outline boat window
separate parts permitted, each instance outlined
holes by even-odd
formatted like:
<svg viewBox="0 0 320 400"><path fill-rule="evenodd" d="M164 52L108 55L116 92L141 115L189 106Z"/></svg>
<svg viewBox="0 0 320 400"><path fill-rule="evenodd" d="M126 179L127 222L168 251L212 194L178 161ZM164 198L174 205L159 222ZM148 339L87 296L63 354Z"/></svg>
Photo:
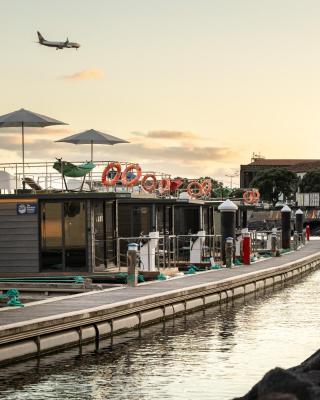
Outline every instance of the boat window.
<svg viewBox="0 0 320 400"><path fill-rule="evenodd" d="M174 212L175 230L175 234L180 235L196 234L199 230L200 226L199 221L199 207L181 207L177 206L179 207L175 207Z"/></svg>
<svg viewBox="0 0 320 400"><path fill-rule="evenodd" d="M116 264L116 243L114 235L115 227L114 218L115 220L114 206L112 202L106 202L105 205L105 221L106 243L106 256L107 266L115 266Z"/></svg>
<svg viewBox="0 0 320 400"><path fill-rule="evenodd" d="M86 270L86 216L85 203L82 201L68 201L64 203L64 215L65 261L65 271L73 271Z"/></svg>
<svg viewBox="0 0 320 400"><path fill-rule="evenodd" d="M41 203L41 246L42 250L41 254L42 270L59 271L63 270L63 257L62 234L62 226L61 222L62 214L62 207L61 203L48 203Z"/></svg>

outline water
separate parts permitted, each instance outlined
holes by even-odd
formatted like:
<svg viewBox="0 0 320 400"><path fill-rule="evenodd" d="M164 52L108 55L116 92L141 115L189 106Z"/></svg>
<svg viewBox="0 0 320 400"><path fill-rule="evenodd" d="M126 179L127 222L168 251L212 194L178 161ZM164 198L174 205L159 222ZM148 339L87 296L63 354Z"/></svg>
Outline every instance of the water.
<svg viewBox="0 0 320 400"><path fill-rule="evenodd" d="M220 309L209 309L147 328L140 332L134 332L115 339L112 347L103 348L99 354L94 353L92 345L83 348L83 355L79 356L79 349L73 349L66 352L2 369L0 380L0 399L14 400L69 399L100 400L104 399L121 400L164 400L197 399L224 400L245 394L263 375L267 371L275 366L288 367L298 364L314 352L320 347L319 328L320 303L318 299L320 276L319 270L298 283L256 299L241 300L233 306L229 305Z"/></svg>

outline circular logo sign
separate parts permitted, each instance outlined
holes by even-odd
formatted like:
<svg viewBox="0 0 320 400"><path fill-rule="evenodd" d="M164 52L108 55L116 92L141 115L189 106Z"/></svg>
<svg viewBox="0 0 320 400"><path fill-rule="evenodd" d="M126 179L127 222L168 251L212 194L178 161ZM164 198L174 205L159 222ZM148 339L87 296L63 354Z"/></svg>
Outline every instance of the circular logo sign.
<svg viewBox="0 0 320 400"><path fill-rule="evenodd" d="M17 208L18 209L18 213L21 214L26 214L27 210L27 206L24 204L19 204Z"/></svg>

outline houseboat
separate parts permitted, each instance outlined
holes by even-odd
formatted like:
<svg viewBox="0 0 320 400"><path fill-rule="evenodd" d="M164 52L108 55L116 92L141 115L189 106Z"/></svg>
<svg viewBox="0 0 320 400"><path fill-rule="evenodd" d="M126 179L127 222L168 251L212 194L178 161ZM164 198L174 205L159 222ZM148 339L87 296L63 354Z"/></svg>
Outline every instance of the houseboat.
<svg viewBox="0 0 320 400"><path fill-rule="evenodd" d="M215 216L219 202L212 201L208 195L200 191L205 182L189 181L196 182L187 189L171 191L169 185L171 177L148 172L151 182L144 191L141 185L142 177L133 185L125 186L110 173L110 162L96 162L101 170L78 182L78 189L70 189L70 182L66 181L66 177L52 172L50 164L42 165L42 173L39 164L28 164L24 179L19 171L19 164L0 165L0 276L17 276L41 274L91 274L119 270L126 265L126 255L127 247L130 242L139 242L141 269L151 271L160 266L167 267L177 262L177 254L187 261L202 261L203 255L190 254L192 249L203 252L207 248L207 258L211 256L212 241L218 230L218 220ZM106 178L112 181L113 185L105 185ZM19 184L23 179L26 184L22 189ZM167 190L159 190L160 183L164 188L168 186ZM135 177L140 169L135 169ZM121 163L123 169L127 164ZM106 167L109 174L105 174Z"/></svg>

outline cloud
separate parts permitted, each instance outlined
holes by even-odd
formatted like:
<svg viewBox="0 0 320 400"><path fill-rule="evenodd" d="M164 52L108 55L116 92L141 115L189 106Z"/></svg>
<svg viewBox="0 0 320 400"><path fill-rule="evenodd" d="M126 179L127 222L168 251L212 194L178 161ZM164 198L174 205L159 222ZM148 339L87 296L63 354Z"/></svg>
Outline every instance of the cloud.
<svg viewBox="0 0 320 400"><path fill-rule="evenodd" d="M141 136L149 138L158 139L176 140L189 139L199 139L198 135L195 134L191 132L174 131L164 130L158 130L154 131L149 131L148 133L136 132L132 132L133 135L137 136Z"/></svg>
<svg viewBox="0 0 320 400"><path fill-rule="evenodd" d="M198 136L195 134L190 132L170 131L162 130L158 130L160 131L152 131L148 132L146 136L150 138L165 139L173 140L178 139L196 139Z"/></svg>
<svg viewBox="0 0 320 400"><path fill-rule="evenodd" d="M63 79L74 81L78 81L94 79L102 79L104 76L104 71L100 69L87 69L73 74L64 76Z"/></svg>
<svg viewBox="0 0 320 400"><path fill-rule="evenodd" d="M133 155L145 160L173 160L179 162L183 161L192 164L197 163L201 163L205 161L215 161L229 158L235 155L229 148L210 147L188 146L170 146L150 147L144 144L132 144L128 145L123 145L119 146L117 150L122 153L123 153L124 148L128 149L128 153L132 157Z"/></svg>
<svg viewBox="0 0 320 400"><path fill-rule="evenodd" d="M195 164L207 162L213 162L222 160L226 161L234 158L238 155L234 150L224 147L215 147L183 146L151 147L142 143L133 143L129 144L121 144L114 146L94 145L94 153L101 159L109 159L112 152L112 158L116 157L121 161L128 159L128 161L156 161L160 162L168 160L178 163L183 162L190 164ZM67 155L82 154L86 154L86 147L89 155L89 146L83 145L76 145L61 143L54 143L55 139L47 138L36 139L30 136L25 136L25 142L26 146L25 150L29 155L34 157L40 151L42 159L51 154L56 153L62 150ZM20 151L21 143L21 136L9 136L1 138L0 143L0 149L7 150Z"/></svg>
<svg viewBox="0 0 320 400"><path fill-rule="evenodd" d="M190 143L179 146L158 146L142 143L132 143L130 144L121 144L114 146L94 145L94 160L114 160L140 163L144 171L155 171L172 174L174 176L179 175L189 177L196 177L206 175L216 177L223 177L230 168L239 164L239 151L226 147L211 147L192 146ZM53 143L56 138L31 136L25 135L25 154L26 162L37 161L50 161L54 162L56 157L61 157L65 160L70 161L85 161L90 159L90 145L75 145L63 143ZM0 137L0 149L3 153L0 152L0 161L4 162L8 157L14 156L17 162L21 162L21 137L18 135L11 135L6 137ZM102 167L97 167L96 172L98 173Z"/></svg>

